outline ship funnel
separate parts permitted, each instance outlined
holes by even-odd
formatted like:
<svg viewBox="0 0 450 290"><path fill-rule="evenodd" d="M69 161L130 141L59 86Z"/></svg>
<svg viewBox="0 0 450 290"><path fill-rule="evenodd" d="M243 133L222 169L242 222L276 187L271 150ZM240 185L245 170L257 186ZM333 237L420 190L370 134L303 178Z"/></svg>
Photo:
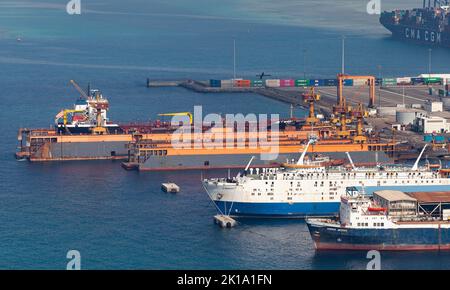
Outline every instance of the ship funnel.
<svg viewBox="0 0 450 290"><path fill-rule="evenodd" d="M429 144L425 144L425 145L422 150L414 164L412 168L412 170L417 170L418 168L419 162L425 150L428 145Z"/></svg>

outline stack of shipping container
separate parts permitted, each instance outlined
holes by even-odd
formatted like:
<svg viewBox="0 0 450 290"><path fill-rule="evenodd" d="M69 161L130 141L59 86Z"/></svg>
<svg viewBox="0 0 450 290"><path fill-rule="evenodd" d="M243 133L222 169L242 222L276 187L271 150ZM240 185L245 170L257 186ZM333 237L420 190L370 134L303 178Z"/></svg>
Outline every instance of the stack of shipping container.
<svg viewBox="0 0 450 290"><path fill-rule="evenodd" d="M220 80L210 79L210 87L221 87L225 88L230 87L303 87L317 86L315 87L324 86L337 86L337 79L269 79L261 80L263 79L251 80L242 79L226 80ZM397 78L376 78L376 85L388 86L411 85L444 85L443 91L445 90L444 95L449 96L449 91L450 79L445 79L437 77L401 77ZM367 85L367 81L363 79L344 79L344 86L360 86Z"/></svg>

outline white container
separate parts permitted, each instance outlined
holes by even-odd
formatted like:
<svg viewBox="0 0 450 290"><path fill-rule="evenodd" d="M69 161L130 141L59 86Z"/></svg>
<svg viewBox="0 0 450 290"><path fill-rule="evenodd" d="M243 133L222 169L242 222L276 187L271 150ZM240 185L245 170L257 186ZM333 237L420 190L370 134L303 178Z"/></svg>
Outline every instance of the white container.
<svg viewBox="0 0 450 290"><path fill-rule="evenodd" d="M397 107L379 107L378 109L378 113L381 117L388 116L394 116L396 115Z"/></svg>
<svg viewBox="0 0 450 290"><path fill-rule="evenodd" d="M450 220L450 209L443 209L442 212L443 216L443 220L446 221Z"/></svg>
<svg viewBox="0 0 450 290"><path fill-rule="evenodd" d="M278 79L266 79L265 83L266 87L280 87L280 80Z"/></svg>
<svg viewBox="0 0 450 290"><path fill-rule="evenodd" d="M233 85L233 80L221 80L221 87L232 87Z"/></svg>
<svg viewBox="0 0 450 290"><path fill-rule="evenodd" d="M443 102L426 102L424 106L425 110L429 112L442 112L443 110Z"/></svg>
<svg viewBox="0 0 450 290"><path fill-rule="evenodd" d="M398 85L407 84L411 84L411 78L409 77L400 77L402 78L397 78L396 81Z"/></svg>
<svg viewBox="0 0 450 290"><path fill-rule="evenodd" d="M360 86L367 85L367 80L363 79L353 79L353 86Z"/></svg>
<svg viewBox="0 0 450 290"><path fill-rule="evenodd" d="M443 104L444 109L449 110L450 110L450 97L445 97L441 98L441 100Z"/></svg>

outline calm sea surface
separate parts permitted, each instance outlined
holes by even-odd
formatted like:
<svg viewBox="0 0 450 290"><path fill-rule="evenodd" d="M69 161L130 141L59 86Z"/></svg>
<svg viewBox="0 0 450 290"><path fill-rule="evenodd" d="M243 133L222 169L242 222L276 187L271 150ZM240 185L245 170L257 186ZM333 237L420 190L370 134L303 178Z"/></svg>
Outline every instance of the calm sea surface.
<svg viewBox="0 0 450 290"><path fill-rule="evenodd" d="M140 173L123 171L119 162L101 161L30 164L16 161L13 156L17 145L16 136L18 127L50 127L54 115L62 108L71 106L78 94L68 83L73 78L83 85L90 82L109 97L111 103L110 118L116 121L140 121L155 119L156 113L193 110L193 105L202 105L205 112L228 113L278 113L286 117L289 110L287 105L250 94L197 94L178 88L146 89L145 78L162 79L190 78L194 79L227 78L232 76L232 45L236 38L238 77L252 78L263 71L277 77L333 77L340 69L340 37L346 34L346 71L355 74L371 74L387 76L417 75L428 71L428 48L396 41L377 23L377 17L365 14L365 1L349 0L336 2L329 0L312 1L200 0L151 0L98 0L82 1L82 16L68 16L65 11L66 0L10 1L1 0L0 6L0 120L2 139L0 146L0 268L65 269L67 250L75 249L81 252L82 268L203 269L246 268L283 269L364 269L367 261L364 253L333 252L316 254L304 222L296 220L243 220L241 225L231 230L222 230L212 224L215 209L200 186L201 172ZM450 268L450 255L442 253L382 253L382 267L386 269L403 268ZM450 62L450 50L435 48L432 53L432 67L434 72L445 72ZM177 196L160 192L160 182L174 180L183 188ZM412 1L390 1L386 9L405 6ZM211 176L225 175L224 170L205 173Z"/></svg>

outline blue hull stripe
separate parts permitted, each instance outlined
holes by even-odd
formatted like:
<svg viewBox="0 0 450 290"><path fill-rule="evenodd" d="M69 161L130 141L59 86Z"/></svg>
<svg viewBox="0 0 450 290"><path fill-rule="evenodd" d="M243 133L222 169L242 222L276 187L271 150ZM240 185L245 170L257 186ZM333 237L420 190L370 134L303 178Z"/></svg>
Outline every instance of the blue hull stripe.
<svg viewBox="0 0 450 290"><path fill-rule="evenodd" d="M223 214L228 214L234 216L263 216L294 217L317 216L334 216L338 214L340 205L340 198L335 202L312 202L282 203L278 202L274 203L240 202L233 202L215 201L217 206ZM421 191L440 191L449 190L448 185L433 185L419 186L383 186L375 187L377 186L363 188L367 194L371 194L375 191L379 190L390 189L398 190L406 192Z"/></svg>
<svg viewBox="0 0 450 290"><path fill-rule="evenodd" d="M230 202L216 201L215 203L222 213L234 216L280 216L293 217L316 216L326 216L335 215L338 213L340 204L339 202L320 202L298 203L288 204L290 203L252 203L236 202L232 203Z"/></svg>

